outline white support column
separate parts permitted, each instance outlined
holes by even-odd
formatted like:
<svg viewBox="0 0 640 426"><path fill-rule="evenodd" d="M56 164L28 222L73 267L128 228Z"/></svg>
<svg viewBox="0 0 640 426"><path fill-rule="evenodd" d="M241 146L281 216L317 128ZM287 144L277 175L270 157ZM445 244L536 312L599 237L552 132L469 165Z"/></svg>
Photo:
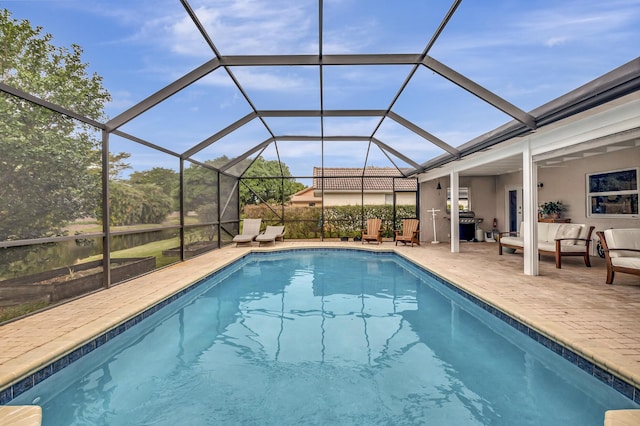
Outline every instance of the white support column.
<svg viewBox="0 0 640 426"><path fill-rule="evenodd" d="M459 211L458 207L459 203L459 173L453 170L450 174L450 188L451 202L450 217L451 227L450 231L451 239L451 253L458 253L460 250L459 219Z"/></svg>
<svg viewBox="0 0 640 426"><path fill-rule="evenodd" d="M523 148L523 170L522 174L523 184L523 219L524 225L521 231L524 237L524 274L535 276L539 275L539 268L537 244L537 222L538 218L537 211L537 164L533 162L530 142L529 138Z"/></svg>

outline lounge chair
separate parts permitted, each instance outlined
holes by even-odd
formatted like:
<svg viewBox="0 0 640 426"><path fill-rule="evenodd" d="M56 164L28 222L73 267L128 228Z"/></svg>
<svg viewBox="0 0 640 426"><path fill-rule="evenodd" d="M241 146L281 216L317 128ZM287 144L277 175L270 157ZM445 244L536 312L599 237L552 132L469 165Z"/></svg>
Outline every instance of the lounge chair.
<svg viewBox="0 0 640 426"><path fill-rule="evenodd" d="M607 266L607 271L606 284L612 284L616 272L640 275L640 228L632 228L628 229L607 229L603 232L598 230L597 234L605 253L605 258Z"/></svg>
<svg viewBox="0 0 640 426"><path fill-rule="evenodd" d="M267 226L264 232L258 235L255 239L261 247L264 243L265 244L273 242L274 246L276 241L284 241L284 226Z"/></svg>
<svg viewBox="0 0 640 426"><path fill-rule="evenodd" d="M412 248L414 244L420 245L418 234L419 221L418 219L403 219L402 224L402 235L400 230L395 230L395 238L396 242L395 245L397 246L398 242L401 242L405 245L410 242Z"/></svg>
<svg viewBox="0 0 640 426"><path fill-rule="evenodd" d="M241 244L251 244L254 239L260 234L261 219L243 219L243 226L241 234L235 236L232 241L235 242L237 247Z"/></svg>
<svg viewBox="0 0 640 426"><path fill-rule="evenodd" d="M382 237L381 222L382 222L380 218L376 218L372 219L367 219L367 228L362 230L362 243L364 244L365 241L369 242L372 241L376 241L379 245L382 241Z"/></svg>

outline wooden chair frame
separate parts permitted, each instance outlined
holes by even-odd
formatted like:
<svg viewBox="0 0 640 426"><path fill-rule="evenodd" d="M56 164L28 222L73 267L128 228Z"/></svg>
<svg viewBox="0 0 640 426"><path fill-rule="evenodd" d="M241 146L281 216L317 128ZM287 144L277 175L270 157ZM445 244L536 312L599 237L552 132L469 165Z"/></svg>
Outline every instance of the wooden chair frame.
<svg viewBox="0 0 640 426"><path fill-rule="evenodd" d="M367 219L367 228L362 230L362 245L365 241L368 242L375 241L379 244L383 243L382 242L382 231L381 227L382 221L380 218Z"/></svg>
<svg viewBox="0 0 640 426"><path fill-rule="evenodd" d="M604 232L600 231L595 232L598 236L605 254L606 265L607 267L607 272L606 283L611 285L615 276L615 272L627 273L629 274L640 275L640 269L622 267L620 266L614 266L611 262L610 252L615 251L623 251L636 252L640 253L640 250L635 249L621 248L609 248L607 244Z"/></svg>
<svg viewBox="0 0 640 426"><path fill-rule="evenodd" d="M412 248L414 244L420 245L419 238L419 219L402 219L402 231L398 230L395 230L395 245L397 246L398 242L401 242L405 245L410 242Z"/></svg>

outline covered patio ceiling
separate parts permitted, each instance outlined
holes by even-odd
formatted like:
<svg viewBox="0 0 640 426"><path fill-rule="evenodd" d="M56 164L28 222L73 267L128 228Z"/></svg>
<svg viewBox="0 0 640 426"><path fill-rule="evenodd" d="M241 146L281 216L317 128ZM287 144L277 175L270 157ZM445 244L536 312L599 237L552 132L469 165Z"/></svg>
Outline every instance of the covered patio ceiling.
<svg viewBox="0 0 640 426"><path fill-rule="evenodd" d="M628 28L640 27L640 11L637 2L627 2L605 12L593 4L545 2L532 8L524 1L484 5L458 0L383 7L384 2L307 0L298 2L277 1L223 2L213 0L111 1L107 4L52 0L35 9L33 2L6 2L15 19L27 19L63 40L81 45L114 99L106 109L111 118L100 126L113 136L200 163L223 156L229 159L219 170L240 177L258 155L287 164L295 177L311 177L312 166L339 167L393 166L407 177L428 171L588 109L637 91L640 86L640 62ZM479 174L497 174L522 165L515 156L475 170ZM103 28L115 25L122 34L119 39Z"/></svg>

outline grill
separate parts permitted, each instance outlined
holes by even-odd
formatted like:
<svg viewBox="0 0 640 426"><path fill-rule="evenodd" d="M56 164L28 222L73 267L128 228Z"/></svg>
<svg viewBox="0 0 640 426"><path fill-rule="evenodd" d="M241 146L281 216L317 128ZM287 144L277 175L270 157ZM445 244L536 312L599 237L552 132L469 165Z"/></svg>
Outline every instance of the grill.
<svg viewBox="0 0 640 426"><path fill-rule="evenodd" d="M474 211L459 212L459 237L461 241L474 241L476 237L476 233L477 225L483 222L483 218L476 217Z"/></svg>

